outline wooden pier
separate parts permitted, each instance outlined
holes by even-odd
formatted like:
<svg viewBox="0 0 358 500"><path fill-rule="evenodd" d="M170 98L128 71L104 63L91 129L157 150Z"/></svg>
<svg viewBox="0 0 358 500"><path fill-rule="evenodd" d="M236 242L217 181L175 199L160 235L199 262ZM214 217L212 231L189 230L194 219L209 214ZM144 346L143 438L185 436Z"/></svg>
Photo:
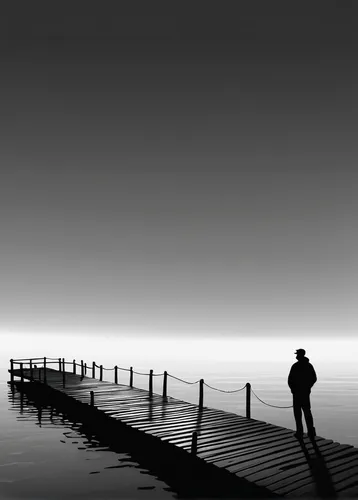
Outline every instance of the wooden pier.
<svg viewBox="0 0 358 500"><path fill-rule="evenodd" d="M246 397L247 405L246 416L205 407L203 403L203 382L200 380L199 405L172 398L167 395L166 371L164 375L163 395L153 393L153 372L149 372L149 386L147 391L133 387L133 370L129 369L129 385L118 384L118 367L114 367L114 382L103 381L103 368L93 363L91 368L83 363L66 363L59 358L57 369L49 368L49 364L58 362L40 358L36 360L11 360L11 382L30 387L34 391L44 391L61 405L71 408L75 413L99 422L99 425L121 425L151 446L162 446L165 453L176 453L182 460L197 464L206 469L208 474L217 473L223 482L230 480L249 485L250 497L286 497L335 498L358 497L358 449L317 436L312 439L305 437L301 442L294 438L292 430L250 418L250 402L251 386L247 385ZM95 378L95 368L99 368L99 380ZM15 377L21 379L15 383Z"/></svg>

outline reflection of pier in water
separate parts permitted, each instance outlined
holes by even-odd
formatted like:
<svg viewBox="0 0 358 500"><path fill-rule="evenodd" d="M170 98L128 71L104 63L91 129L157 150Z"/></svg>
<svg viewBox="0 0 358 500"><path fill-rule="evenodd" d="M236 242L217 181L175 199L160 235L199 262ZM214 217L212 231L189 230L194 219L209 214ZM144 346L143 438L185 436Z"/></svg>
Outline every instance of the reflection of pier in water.
<svg viewBox="0 0 358 500"><path fill-rule="evenodd" d="M245 497L305 496L320 498L358 496L358 449L319 437L312 440L305 438L301 442L294 438L291 430L228 412L204 407L201 393L198 406L166 396L162 396L153 393L151 382L147 391L133 387L132 377L129 386L118 384L117 370L115 374L115 384L86 376L82 363L81 375L64 371L64 364L59 366L61 371L48 368L45 361L45 366L25 368L23 361L19 369L9 370L12 378L20 377L23 382L17 382L26 390L35 393L40 393L56 406L63 408L80 421L90 423L106 435L108 441L115 441L119 430L123 429L130 440L151 451L151 455L175 467L180 464L181 469L185 466L193 481L203 474L220 484L229 484L232 488L236 484Z"/></svg>
<svg viewBox="0 0 358 500"><path fill-rule="evenodd" d="M137 490L154 490L161 499L161 490L178 494L184 497L193 496L208 497L214 491L213 484L192 484L188 475L186 482L181 476L181 470L173 470L166 461L154 461L151 453L136 444L126 432L119 430L115 440L108 438L105 433L97 432L94 426L89 423L77 422L73 416L49 404L48 398L44 398L40 391L34 391L28 390L29 383L21 387L16 383L8 394L10 411L17 413L16 418L21 421L31 422L38 427L56 428L61 431L59 442L70 445L87 454L81 459L81 454L76 460L81 474L98 474L102 472L111 472L110 476L106 475L106 480L112 484L113 494L120 495L123 488L127 493L132 490L135 496ZM139 471L134 477L132 471L129 482L127 485L128 469L135 469ZM122 471L121 475L113 477L118 469ZM108 498L108 491L106 491L102 498ZM58 461L54 460L54 466L58 467ZM79 485L79 493L84 494ZM94 458L93 453L101 456ZM240 498L237 491L236 498Z"/></svg>

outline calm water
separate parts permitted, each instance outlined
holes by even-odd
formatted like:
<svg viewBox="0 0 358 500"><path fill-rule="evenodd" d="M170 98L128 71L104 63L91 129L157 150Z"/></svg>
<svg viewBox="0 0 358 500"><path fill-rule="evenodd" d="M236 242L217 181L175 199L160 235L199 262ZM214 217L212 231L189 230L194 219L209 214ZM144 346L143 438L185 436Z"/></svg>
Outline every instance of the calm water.
<svg viewBox="0 0 358 500"><path fill-rule="evenodd" d="M163 500L177 497L170 490L169 486L135 460L128 449L123 449L123 453L117 453L104 446L100 442L84 432L79 424L75 425L59 414L53 414L49 408L43 408L41 412L17 391L13 394L2 385L1 415L0 492L0 498L48 499L81 498L101 499L124 498L158 498Z"/></svg>
<svg viewBox="0 0 358 500"><path fill-rule="evenodd" d="M12 395L6 383L9 357L61 356L69 360L82 358L89 363L93 360L107 367L116 365L126 368L133 366L135 371L148 373L151 368L158 374L166 370L176 376L192 382L204 377L206 384L225 390L235 390L250 382L253 389L261 399L272 405L291 406L291 395L287 386L287 374L294 359L293 350L304 347L317 372L318 381L312 392L312 408L318 435L358 447L358 427L355 420L358 410L358 371L355 359L358 352L357 343L352 341L284 341L280 340L220 341L187 339L174 341L130 339L88 338L84 344L82 339L57 336L49 339L45 337L21 338L3 338L4 349L0 356L1 383L0 410L1 443L0 460L0 490L3 498L82 498L177 498L177 492L162 477L134 459L130 449L123 449L123 453L116 453L92 440L59 415L51 415L50 409L44 409L39 423L38 411L34 406L21 399L19 394ZM245 409L245 392L223 393L205 387L204 405L244 414ZM264 405L252 396L252 417L293 429L292 409L275 408ZM198 401L198 384L188 385L170 378L167 391L172 396L194 402ZM148 376L135 374L134 386L148 388ZM161 393L162 377L154 377L154 391ZM120 383L128 383L128 372L120 371ZM107 371L104 378L111 380L114 372Z"/></svg>

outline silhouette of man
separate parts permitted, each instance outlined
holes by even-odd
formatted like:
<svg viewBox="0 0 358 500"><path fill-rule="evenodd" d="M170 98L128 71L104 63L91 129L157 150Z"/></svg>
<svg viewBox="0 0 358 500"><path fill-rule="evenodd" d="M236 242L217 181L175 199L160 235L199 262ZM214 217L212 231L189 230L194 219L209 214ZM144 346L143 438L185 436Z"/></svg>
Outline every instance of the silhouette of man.
<svg viewBox="0 0 358 500"><path fill-rule="evenodd" d="M296 429L295 437L299 439L303 439L302 410L303 410L307 427L307 433L309 437L314 437L316 434L311 411L310 396L311 389L317 380L317 377L314 368L307 357L305 356L306 352L304 349L299 349L295 352L296 356L297 362L292 365L288 378L288 384L293 395L293 410L296 423Z"/></svg>

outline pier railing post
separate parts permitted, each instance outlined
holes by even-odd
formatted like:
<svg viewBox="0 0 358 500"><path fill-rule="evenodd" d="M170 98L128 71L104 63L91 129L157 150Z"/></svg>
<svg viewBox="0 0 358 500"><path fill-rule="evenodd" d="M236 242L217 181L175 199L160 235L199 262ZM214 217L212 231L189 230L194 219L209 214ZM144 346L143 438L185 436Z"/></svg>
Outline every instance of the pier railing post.
<svg viewBox="0 0 358 500"><path fill-rule="evenodd" d="M114 380L115 384L118 384L118 368L117 364L114 368Z"/></svg>
<svg viewBox="0 0 358 500"><path fill-rule="evenodd" d="M194 431L192 434L191 450L191 454L196 456L197 454L197 441L198 435L197 431Z"/></svg>
<svg viewBox="0 0 358 500"><path fill-rule="evenodd" d="M65 388L66 380L66 373L65 369L64 369L62 371L62 382L63 388ZM66 368L65 367L65 361L63 357L63 368Z"/></svg>
<svg viewBox="0 0 358 500"><path fill-rule="evenodd" d="M47 381L47 377L46 362L46 357L44 357L44 382L46 385Z"/></svg>
<svg viewBox="0 0 358 500"><path fill-rule="evenodd" d="M246 385L246 418L251 418L251 385L252 384L248 383Z"/></svg>
<svg viewBox="0 0 358 500"><path fill-rule="evenodd" d="M103 381L103 365L100 365L100 381Z"/></svg>
<svg viewBox="0 0 358 500"><path fill-rule="evenodd" d="M66 371L66 367L65 358L62 358L62 371L64 372Z"/></svg>
<svg viewBox="0 0 358 500"><path fill-rule="evenodd" d="M200 379L199 392L199 409L201 410L203 409L204 391L204 379Z"/></svg>
<svg viewBox="0 0 358 500"><path fill-rule="evenodd" d="M149 376L149 397L152 398L153 394L153 371L154 370L150 369Z"/></svg>
<svg viewBox="0 0 358 500"><path fill-rule="evenodd" d="M62 363L61 358L58 358L59 368L60 373L62 370Z"/></svg>
<svg viewBox="0 0 358 500"><path fill-rule="evenodd" d="M130 387L133 387L133 367L130 367Z"/></svg>
<svg viewBox="0 0 358 500"><path fill-rule="evenodd" d="M95 378L95 370L96 364L94 360L92 363L92 378Z"/></svg>
<svg viewBox="0 0 358 500"><path fill-rule="evenodd" d="M76 374L76 362L74 358L73 363L73 374Z"/></svg>
<svg viewBox="0 0 358 500"><path fill-rule="evenodd" d="M85 361L84 368L84 374L87 375L87 364Z"/></svg>
<svg viewBox="0 0 358 500"><path fill-rule="evenodd" d="M90 404L93 408L94 404L94 391L90 391Z"/></svg>
<svg viewBox="0 0 358 500"><path fill-rule="evenodd" d="M14 366L14 360L12 359L10 359L10 368L11 370L10 375L10 379L11 383L14 383L14 372L13 374Z"/></svg>
<svg viewBox="0 0 358 500"><path fill-rule="evenodd" d="M23 365L23 363L20 363L20 373L21 381L23 384L24 380Z"/></svg>
<svg viewBox="0 0 358 500"><path fill-rule="evenodd" d="M167 396L167 371L164 371L163 382L163 398L166 398Z"/></svg>
<svg viewBox="0 0 358 500"><path fill-rule="evenodd" d="M84 363L82 359L81 361L81 378L85 377L84 376Z"/></svg>

